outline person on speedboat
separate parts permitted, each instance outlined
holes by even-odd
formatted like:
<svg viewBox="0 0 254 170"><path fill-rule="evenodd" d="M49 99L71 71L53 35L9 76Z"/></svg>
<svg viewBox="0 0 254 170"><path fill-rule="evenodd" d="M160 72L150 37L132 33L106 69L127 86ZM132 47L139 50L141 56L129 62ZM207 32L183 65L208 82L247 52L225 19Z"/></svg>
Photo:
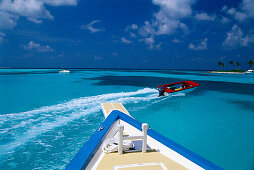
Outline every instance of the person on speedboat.
<svg viewBox="0 0 254 170"><path fill-rule="evenodd" d="M182 89L186 88L187 86L187 85L184 81L182 84Z"/></svg>

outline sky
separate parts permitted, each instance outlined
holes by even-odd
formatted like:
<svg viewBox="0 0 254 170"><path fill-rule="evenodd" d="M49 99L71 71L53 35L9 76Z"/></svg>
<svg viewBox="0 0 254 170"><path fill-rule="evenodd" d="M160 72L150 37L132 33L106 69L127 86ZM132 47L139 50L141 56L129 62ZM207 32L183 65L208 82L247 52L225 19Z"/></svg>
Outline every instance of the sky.
<svg viewBox="0 0 254 170"><path fill-rule="evenodd" d="M220 69L217 65L218 61L225 63L225 69L233 69L228 61L240 62L241 69L248 69L247 60L254 60L254 49L254 0L154 0L32 0L0 0L0 67L25 68L122 68L149 69L190 69L201 70Z"/></svg>

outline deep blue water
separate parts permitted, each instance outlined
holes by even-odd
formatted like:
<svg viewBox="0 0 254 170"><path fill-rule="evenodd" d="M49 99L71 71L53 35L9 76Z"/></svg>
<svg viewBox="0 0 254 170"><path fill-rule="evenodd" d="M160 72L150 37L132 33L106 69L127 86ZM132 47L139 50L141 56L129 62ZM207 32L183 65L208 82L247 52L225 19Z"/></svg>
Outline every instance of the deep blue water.
<svg viewBox="0 0 254 170"><path fill-rule="evenodd" d="M225 169L254 169L254 74L244 75L212 74L201 71L138 70L72 70L70 75L59 75L57 69L0 69L0 169L63 169L98 127L104 119L101 109L100 102L122 102L132 116L141 122L146 122L155 130ZM159 99L156 89L157 85L172 83L182 80L192 80L197 82L201 85L194 92Z"/></svg>

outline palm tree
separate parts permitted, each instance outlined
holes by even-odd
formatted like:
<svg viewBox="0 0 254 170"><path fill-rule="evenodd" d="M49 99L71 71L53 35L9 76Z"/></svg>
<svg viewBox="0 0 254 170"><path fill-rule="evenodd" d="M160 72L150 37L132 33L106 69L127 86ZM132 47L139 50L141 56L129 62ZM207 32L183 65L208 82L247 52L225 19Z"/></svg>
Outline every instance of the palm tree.
<svg viewBox="0 0 254 170"><path fill-rule="evenodd" d="M249 68L248 68L249 70L254 63L254 61L253 60L249 60L247 64L249 64Z"/></svg>
<svg viewBox="0 0 254 170"><path fill-rule="evenodd" d="M224 67L225 65L223 62L219 61L218 64L218 66L220 66Z"/></svg>
<svg viewBox="0 0 254 170"><path fill-rule="evenodd" d="M230 60L229 63L230 64L233 66L234 69L234 64L233 60Z"/></svg>
<svg viewBox="0 0 254 170"><path fill-rule="evenodd" d="M218 61L218 66L221 66L222 64L222 62L220 61Z"/></svg>
<svg viewBox="0 0 254 170"><path fill-rule="evenodd" d="M240 69L240 65L239 60L236 64L236 65L238 68L239 69Z"/></svg>

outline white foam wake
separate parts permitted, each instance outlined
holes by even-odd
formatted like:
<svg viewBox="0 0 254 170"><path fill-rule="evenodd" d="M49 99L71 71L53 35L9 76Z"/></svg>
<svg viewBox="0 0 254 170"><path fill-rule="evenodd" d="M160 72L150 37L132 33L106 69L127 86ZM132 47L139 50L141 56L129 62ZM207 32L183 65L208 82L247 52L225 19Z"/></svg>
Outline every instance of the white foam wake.
<svg viewBox="0 0 254 170"><path fill-rule="evenodd" d="M18 113L13 113L2 115L0 115L0 135L9 134L7 141L11 141L2 145L1 147L4 148L0 153L1 155L5 154L9 152L18 146L23 144L41 134L53 129L67 124L73 120L82 118L87 115L95 113L100 111L101 109L100 103L122 103L124 104L146 102L156 99L158 95L157 90L149 88L145 88L134 92L129 92L113 93L98 95L97 96L83 97L69 101L64 103L51 106L47 106L43 107L30 111ZM0 140L6 140L4 136Z"/></svg>

